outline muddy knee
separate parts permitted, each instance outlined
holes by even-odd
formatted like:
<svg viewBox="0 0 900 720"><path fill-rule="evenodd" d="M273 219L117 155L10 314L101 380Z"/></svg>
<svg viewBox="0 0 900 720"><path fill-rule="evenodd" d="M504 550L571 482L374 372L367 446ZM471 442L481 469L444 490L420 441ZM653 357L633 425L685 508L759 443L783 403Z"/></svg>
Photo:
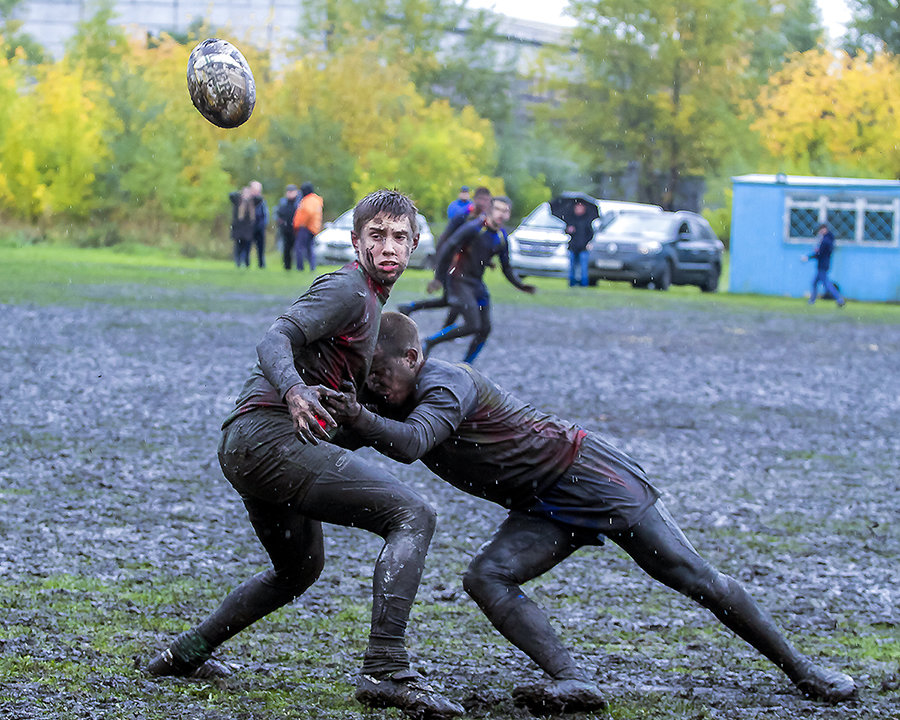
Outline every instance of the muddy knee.
<svg viewBox="0 0 900 720"><path fill-rule="evenodd" d="M471 598L483 609L495 607L501 604L512 593L519 593L520 589L515 579L511 577L505 569L491 560L479 556L472 561L463 575L462 581L464 589Z"/></svg>
<svg viewBox="0 0 900 720"><path fill-rule="evenodd" d="M271 569L260 574L261 581L268 586L285 594L289 594L292 599L300 595L318 579L324 567L324 554L317 553L308 556L300 563L287 568Z"/></svg>

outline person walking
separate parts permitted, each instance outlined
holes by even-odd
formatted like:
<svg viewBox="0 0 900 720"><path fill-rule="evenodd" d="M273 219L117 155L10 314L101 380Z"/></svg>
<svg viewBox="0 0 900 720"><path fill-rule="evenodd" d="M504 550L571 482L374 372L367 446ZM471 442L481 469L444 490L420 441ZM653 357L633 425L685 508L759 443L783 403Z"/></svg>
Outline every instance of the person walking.
<svg viewBox="0 0 900 720"><path fill-rule="evenodd" d="M285 269L290 270L292 266L295 238L293 226L293 218L299 202L299 190L296 184L288 184L285 189L285 194L279 201L275 211L276 223L281 243L282 262Z"/></svg>
<svg viewBox="0 0 900 720"><path fill-rule="evenodd" d="M296 264L298 272L304 270L304 256L309 263L311 271L315 271L314 238L322 229L323 211L323 199L314 192L314 186L309 182L304 182L300 188L300 199L292 221L295 237Z"/></svg>
<svg viewBox="0 0 900 720"><path fill-rule="evenodd" d="M818 286L821 284L826 294L830 294L840 308L845 305L845 301L835 284L831 280L828 275L831 264L831 259L835 245L835 239L827 224L821 224L816 232L819 239L815 252L803 258L804 262L815 258L817 262L816 273L813 280L809 302L810 305L814 304L817 298Z"/></svg>

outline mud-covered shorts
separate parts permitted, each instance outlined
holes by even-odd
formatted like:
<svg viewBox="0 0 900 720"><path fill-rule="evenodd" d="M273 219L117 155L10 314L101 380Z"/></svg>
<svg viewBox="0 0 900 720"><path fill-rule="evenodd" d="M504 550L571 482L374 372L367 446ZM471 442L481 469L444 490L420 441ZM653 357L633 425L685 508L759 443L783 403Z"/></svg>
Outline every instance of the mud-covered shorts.
<svg viewBox="0 0 900 720"><path fill-rule="evenodd" d="M570 528L582 544L602 545L606 534L624 531L638 523L645 513L658 499L659 493L650 483L644 471L636 462L594 433L588 432L583 439L577 457L559 480L540 495L534 505L524 511L528 514L542 516Z"/></svg>

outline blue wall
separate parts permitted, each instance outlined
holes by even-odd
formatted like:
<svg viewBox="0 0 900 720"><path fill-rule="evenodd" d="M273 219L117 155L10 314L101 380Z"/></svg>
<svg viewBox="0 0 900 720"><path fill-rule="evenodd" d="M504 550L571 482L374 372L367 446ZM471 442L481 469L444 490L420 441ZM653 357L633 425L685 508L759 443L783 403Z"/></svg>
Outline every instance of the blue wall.
<svg viewBox="0 0 900 720"><path fill-rule="evenodd" d="M825 196L836 201L852 201L859 196L889 202L900 197L900 183L892 181L873 181L833 178L782 177L779 183L774 176L753 175L733 178L733 199L730 250L730 292L786 296L800 298L808 295L815 272L815 261L803 262L801 258L815 249L816 240L799 242L787 239L785 199L789 196ZM893 243L876 246L843 242L839 240L832 261L831 277L840 285L843 294L848 298L870 301L900 301L900 247ZM900 213L894 215L894 237L896 242Z"/></svg>

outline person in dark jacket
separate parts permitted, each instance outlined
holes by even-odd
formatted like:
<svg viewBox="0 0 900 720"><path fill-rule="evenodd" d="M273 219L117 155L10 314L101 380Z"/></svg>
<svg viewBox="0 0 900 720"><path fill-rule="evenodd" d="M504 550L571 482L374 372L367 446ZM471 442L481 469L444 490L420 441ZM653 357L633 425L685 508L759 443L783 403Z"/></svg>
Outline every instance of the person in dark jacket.
<svg viewBox="0 0 900 720"><path fill-rule="evenodd" d="M436 241L436 251L439 252L444 242L452 236L454 232L467 222L484 217L490 208L492 200L492 195L488 187L480 186L474 192L471 212L467 214L460 214L456 215L448 221L445 228ZM432 294L439 289L443 290L441 296L436 298L427 298L400 305L397 310L406 315L419 310L428 309L437 309L450 306L446 285L435 279L428 284L427 291ZM453 324L458 315L458 311L451 308L444 322L445 327Z"/></svg>
<svg viewBox="0 0 900 720"><path fill-rule="evenodd" d="M232 206L231 237L234 245L233 250L234 261L237 267L249 266L249 256L256 220L256 200L250 187L246 186L240 191L233 191L229 196Z"/></svg>
<svg viewBox="0 0 900 720"><path fill-rule="evenodd" d="M299 190L296 184L290 184L286 186L284 195L279 201L275 214L277 227L281 243L283 265L286 270L290 270L292 266L295 235L293 228L293 218L299 202Z"/></svg>
<svg viewBox="0 0 900 720"><path fill-rule="evenodd" d="M265 267L265 233L269 218L268 208L262 193L263 189L262 184L258 181L253 180L249 186L252 194L256 203L255 212L255 220L253 229L252 242L256 247L258 262L258 266L261 268Z"/></svg>
<svg viewBox="0 0 900 720"><path fill-rule="evenodd" d="M459 489L507 508L510 513L487 544L482 546L463 576L463 586L500 633L538 664L552 680L515 689L512 693L538 715L604 708L603 693L563 644L539 606L526 595L521 586L561 563L581 547L602 545L607 538L619 546L651 577L695 601L782 670L803 694L832 704L854 698L858 689L849 675L822 667L796 650L737 580L718 571L696 551L675 522L639 464L592 431L544 412L510 394L468 365L423 358L414 322L398 313L384 313L366 386L373 411L361 405L351 390L324 400L334 419L342 424L345 445L369 445L404 464L420 460L437 476Z"/></svg>
<svg viewBox="0 0 900 720"><path fill-rule="evenodd" d="M587 207L583 201L576 200L573 207L573 216L570 223L565 230L570 238L568 243L569 265L569 286L572 287L579 283L582 287L589 285L588 269L589 255L588 246L593 238L592 218L587 212Z"/></svg>
<svg viewBox="0 0 900 720"><path fill-rule="evenodd" d="M436 259L435 280L446 286L450 307L462 316L462 321L449 325L427 338L423 343L426 356L435 345L460 337L473 336L463 362L472 363L481 351L491 331L490 296L482 277L495 255L499 259L504 276L518 289L530 294L536 293L536 287L523 283L510 264L507 235L504 226L511 214L511 200L506 197L494 197L487 215L463 224L441 247Z"/></svg>
<svg viewBox="0 0 900 720"><path fill-rule="evenodd" d="M835 237L826 224L821 224L818 229L817 234L820 239L815 252L808 256L804 256L804 262L813 259L817 259L817 269L813 281L809 304L814 304L817 297L818 287L821 283L826 293L834 299L839 307L844 307L845 301L838 289L828 276L835 244Z"/></svg>

